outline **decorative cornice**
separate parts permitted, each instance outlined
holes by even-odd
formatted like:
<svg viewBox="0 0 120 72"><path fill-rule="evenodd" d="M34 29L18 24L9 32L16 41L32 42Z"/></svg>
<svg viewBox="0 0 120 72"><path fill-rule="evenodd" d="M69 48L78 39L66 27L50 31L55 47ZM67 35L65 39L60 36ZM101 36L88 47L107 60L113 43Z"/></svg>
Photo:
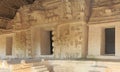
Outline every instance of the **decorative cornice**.
<svg viewBox="0 0 120 72"><path fill-rule="evenodd" d="M92 6L93 8L104 7L109 7L113 5L120 4L120 0L92 0Z"/></svg>
<svg viewBox="0 0 120 72"><path fill-rule="evenodd" d="M116 21L120 20L120 11L119 7L120 9L120 4L117 5L114 5L108 8L109 7L107 7L93 8L93 9L91 17L89 21L89 23L98 23L109 22Z"/></svg>

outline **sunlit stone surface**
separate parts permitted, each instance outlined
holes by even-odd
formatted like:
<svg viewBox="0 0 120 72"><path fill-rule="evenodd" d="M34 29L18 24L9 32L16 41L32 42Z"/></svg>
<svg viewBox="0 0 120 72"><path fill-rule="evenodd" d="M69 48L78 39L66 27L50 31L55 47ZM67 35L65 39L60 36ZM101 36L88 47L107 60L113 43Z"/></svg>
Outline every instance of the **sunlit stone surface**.
<svg viewBox="0 0 120 72"><path fill-rule="evenodd" d="M120 1L118 0L0 0L0 72L120 72L120 38Z"/></svg>

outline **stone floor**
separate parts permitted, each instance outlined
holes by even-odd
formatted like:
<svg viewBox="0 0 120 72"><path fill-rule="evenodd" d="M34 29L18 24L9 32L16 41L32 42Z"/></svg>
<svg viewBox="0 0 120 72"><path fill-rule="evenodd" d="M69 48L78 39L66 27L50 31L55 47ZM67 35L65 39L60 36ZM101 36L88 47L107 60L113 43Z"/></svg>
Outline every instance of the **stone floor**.
<svg viewBox="0 0 120 72"><path fill-rule="evenodd" d="M36 58L36 59L10 59L8 61L6 60L1 60L0 63L0 72L120 72L120 61L118 60L108 60L92 59L85 59L69 60L45 60L47 59L43 60L45 59Z"/></svg>

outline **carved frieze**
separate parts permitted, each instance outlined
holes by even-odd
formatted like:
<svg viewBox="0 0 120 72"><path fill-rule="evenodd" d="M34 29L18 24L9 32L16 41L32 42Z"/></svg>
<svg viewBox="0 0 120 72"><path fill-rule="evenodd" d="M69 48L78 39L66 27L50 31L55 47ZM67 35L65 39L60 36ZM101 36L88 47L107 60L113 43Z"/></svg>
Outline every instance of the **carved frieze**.
<svg viewBox="0 0 120 72"><path fill-rule="evenodd" d="M26 6L21 7L16 16L14 20L14 29L21 29L30 28L32 26L41 24L52 23L58 23L60 22L72 20L72 21L77 20L83 21L86 22L89 16L89 9L90 1L84 0L62 0L64 1L59 0L43 1L38 0L33 3L33 4Z"/></svg>
<svg viewBox="0 0 120 72"><path fill-rule="evenodd" d="M92 6L95 7L101 7L106 6L106 7L120 3L120 0L93 0L92 2Z"/></svg>
<svg viewBox="0 0 120 72"><path fill-rule="evenodd" d="M118 21L119 19L120 8L120 4L116 4L118 5L113 5L110 7L109 8L107 7L93 8L92 14L90 19L90 23L98 23L105 22Z"/></svg>
<svg viewBox="0 0 120 72"><path fill-rule="evenodd" d="M45 12L45 17L46 21L45 19L46 23L48 23L55 22L59 20L60 19L59 16L56 11L58 10L56 8L51 10L47 10L43 11Z"/></svg>

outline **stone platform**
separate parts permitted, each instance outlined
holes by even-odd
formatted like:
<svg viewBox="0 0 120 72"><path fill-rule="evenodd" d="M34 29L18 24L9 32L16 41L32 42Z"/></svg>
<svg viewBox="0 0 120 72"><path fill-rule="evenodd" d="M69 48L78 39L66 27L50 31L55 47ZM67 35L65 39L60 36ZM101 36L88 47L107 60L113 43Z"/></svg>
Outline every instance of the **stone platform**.
<svg viewBox="0 0 120 72"><path fill-rule="evenodd" d="M118 60L105 60L93 59L89 59L83 60L85 59L77 60L47 60L41 59L43 60L37 59L30 59L22 60L18 59L17 61L17 59L12 61L1 60L0 65L0 72L119 72L120 70L120 61Z"/></svg>

